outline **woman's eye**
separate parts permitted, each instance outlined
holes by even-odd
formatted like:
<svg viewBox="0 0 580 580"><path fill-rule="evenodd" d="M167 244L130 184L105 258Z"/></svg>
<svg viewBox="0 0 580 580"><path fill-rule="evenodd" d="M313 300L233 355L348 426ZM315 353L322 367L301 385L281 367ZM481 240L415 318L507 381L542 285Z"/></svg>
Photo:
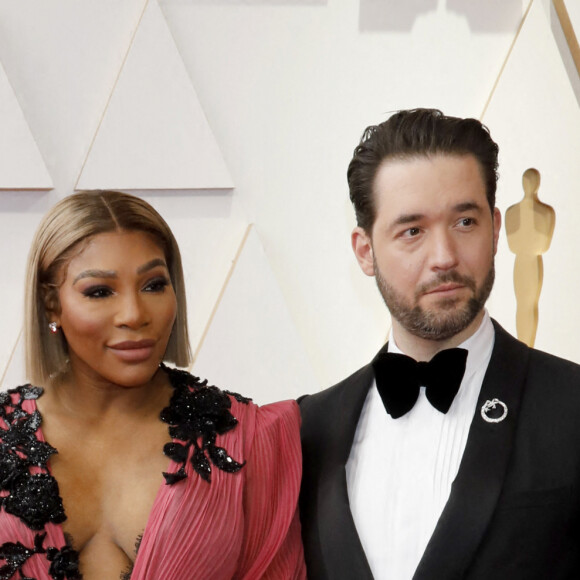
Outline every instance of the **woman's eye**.
<svg viewBox="0 0 580 580"><path fill-rule="evenodd" d="M144 288L144 291L149 292L163 292L165 288L169 285L169 279L162 277L161 278L157 278L148 282Z"/></svg>
<svg viewBox="0 0 580 580"><path fill-rule="evenodd" d="M91 287L84 290L83 293L84 296L92 299L96 299L108 297L112 294L112 290L107 287L99 286L97 287Z"/></svg>

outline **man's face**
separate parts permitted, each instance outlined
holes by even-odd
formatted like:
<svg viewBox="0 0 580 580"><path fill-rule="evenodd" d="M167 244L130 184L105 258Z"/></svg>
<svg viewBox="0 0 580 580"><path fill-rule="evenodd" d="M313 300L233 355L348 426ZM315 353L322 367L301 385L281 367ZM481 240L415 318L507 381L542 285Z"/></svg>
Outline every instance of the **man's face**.
<svg viewBox="0 0 580 580"><path fill-rule="evenodd" d="M386 160L379 169L374 182L376 217L370 236L360 228L355 228L352 238L354 251L364 273L376 276L378 287L391 313L395 334L406 333L423 339L443 341L460 334L463 340L475 331L481 319L483 307L493 286L494 272L493 260L496 250L501 218L497 209L491 214L487 200L485 186L477 160L471 155L441 155L429 157Z"/></svg>

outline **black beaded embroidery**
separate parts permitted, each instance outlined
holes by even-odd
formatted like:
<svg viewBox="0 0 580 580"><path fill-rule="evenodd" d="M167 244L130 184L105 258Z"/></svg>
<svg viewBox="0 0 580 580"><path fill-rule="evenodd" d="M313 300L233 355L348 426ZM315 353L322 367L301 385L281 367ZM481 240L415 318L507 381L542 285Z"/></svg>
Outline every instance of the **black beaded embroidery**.
<svg viewBox="0 0 580 580"><path fill-rule="evenodd" d="M39 411L29 413L22 408L22 401L36 399L44 392L42 388L25 385L0 394L0 416L7 428L0 427L0 508L17 517L32 530L41 531L47 523L61 524L66 518L57 482L48 469L48 459L58 451L47 443L39 441L35 435L42 421ZM185 466L192 446L191 463L195 471L206 481L211 482L211 464L228 473L238 472L246 464L237 462L222 448L215 445L216 437L234 428L239 421L230 413L231 403L229 395L245 405L251 400L238 394L220 390L183 371L160 365L167 374L174 389L169 406L161 411L161 420L168 424L170 437L179 441L164 445L164 453L181 466L176 473L163 473L167 484L173 484L187 477ZM49 573L52 580L82 580L79 568L79 555L68 543L59 550L55 547L44 547L45 534L35 534L34 547L27 547L19 542L6 542L0 546L0 560L6 563L0 566L0 580L10 580L18 572L21 580L36 580L22 575L22 567L34 554L45 554L50 564ZM30 474L30 467L37 467L40 473Z"/></svg>
<svg viewBox="0 0 580 580"><path fill-rule="evenodd" d="M19 571L26 561L35 554L46 552L42 545L46 534L36 534L33 548L28 548L19 542L14 543L7 542L0 546L0 558L8 562L0 568L0 580L9 580L15 573ZM21 578L25 578L21 573Z"/></svg>
<svg viewBox="0 0 580 580"><path fill-rule="evenodd" d="M161 411L161 420L170 425L169 436L180 441L166 444L163 452L175 462L182 465L176 473L163 473L167 484L173 484L187 477L185 467L190 450L193 446L190 462L195 471L207 482L211 481L211 464L228 473L238 472L246 462L239 463L230 456L225 449L215 445L216 437L234 428L239 421L230 413L231 404L230 395L240 402L248 404L250 400L237 394L222 391L214 386L208 386L207 380L201 381L187 372L162 366L168 374L174 390L169 406Z"/></svg>
<svg viewBox="0 0 580 580"><path fill-rule="evenodd" d="M55 548L47 548L47 558L51 563L49 570L50 576L56 580L81 580L82 576L79 571L79 553L66 544L60 551Z"/></svg>
<svg viewBox="0 0 580 580"><path fill-rule="evenodd" d="M57 452L52 446L37 439L36 433L42 421L39 411L29 413L22 408L22 403L26 400L37 399L44 391L40 388L25 385L9 391L0 393L0 417L7 427L0 427L0 505L7 512L17 517L32 530L41 531L47 523L61 523L66 519L56 480L50 475L47 464L50 456ZM78 553L66 544L61 550L54 547L45 548L43 544L46 534L35 534L34 547L27 547L19 542L6 542L0 546L0 557L5 563L0 569L0 580L10 580L18 571L22 580L35 580L24 577L21 570L28 559L36 554L44 554L51 563L49 573L54 580L79 580L81 576L78 569ZM37 467L39 472L35 474L30 473L30 467Z"/></svg>
<svg viewBox="0 0 580 580"><path fill-rule="evenodd" d="M0 568L0 580L8 580L14 576L19 571L21 580L36 580L33 578L29 578L22 575L21 568L28 559L35 554L46 554L48 559L51 563L49 570L51 577L56 580L83 580L78 569L78 553L66 544L61 550L51 547L44 549L43 544L46 534L36 534L34 541L34 548L28 548L19 542L14 543L7 542L0 546L0 558L8 562Z"/></svg>

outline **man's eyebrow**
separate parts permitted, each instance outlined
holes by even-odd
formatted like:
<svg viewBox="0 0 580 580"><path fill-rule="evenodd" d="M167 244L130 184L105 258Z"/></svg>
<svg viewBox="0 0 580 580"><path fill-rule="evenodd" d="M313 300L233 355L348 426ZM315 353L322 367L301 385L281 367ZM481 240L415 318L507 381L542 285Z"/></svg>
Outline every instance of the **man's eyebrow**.
<svg viewBox="0 0 580 580"><path fill-rule="evenodd" d="M410 214L403 214L398 217L392 222L391 227L397 227L395 226L405 225L419 221L425 217L425 215L420 213L414 213ZM475 211L482 212L482 207L479 203L470 201L457 204L453 206L453 210L459 213L469 211Z"/></svg>
<svg viewBox="0 0 580 580"><path fill-rule="evenodd" d="M139 267L137 271L138 275L144 273L158 266L162 266L167 269L168 269L166 262L160 258L156 258Z"/></svg>
<svg viewBox="0 0 580 580"><path fill-rule="evenodd" d="M411 223L416 222L420 220L424 217L424 214L414 213L416 214L403 214L398 217L392 222L392 226L405 225Z"/></svg>
<svg viewBox="0 0 580 580"><path fill-rule="evenodd" d="M73 285L80 280L86 278L118 278L116 271L89 269L91 270L86 270L78 274L73 281Z"/></svg>
<svg viewBox="0 0 580 580"><path fill-rule="evenodd" d="M481 205L475 202L464 202L454 206L454 210L457 212L462 212L474 210L477 211L481 211L482 209Z"/></svg>

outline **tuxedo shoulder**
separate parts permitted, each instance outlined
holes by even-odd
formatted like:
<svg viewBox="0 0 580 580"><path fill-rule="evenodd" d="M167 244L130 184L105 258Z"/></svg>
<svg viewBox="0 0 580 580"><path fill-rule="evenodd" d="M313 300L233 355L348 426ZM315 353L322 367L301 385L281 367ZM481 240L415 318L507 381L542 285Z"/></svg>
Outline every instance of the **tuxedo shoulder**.
<svg viewBox="0 0 580 580"><path fill-rule="evenodd" d="M573 375L580 376L580 365L574 362L546 352L532 348L530 351L530 360L532 364L560 372L570 373Z"/></svg>
<svg viewBox="0 0 580 580"><path fill-rule="evenodd" d="M322 409L336 406L344 402L344 397L354 396L360 391L365 397L374 376L371 365L366 365L336 384L314 394L303 395L298 401L303 418L311 412L317 413Z"/></svg>
<svg viewBox="0 0 580 580"><path fill-rule="evenodd" d="M580 400L580 365L576 363L536 349L531 349L530 353L528 369L528 383L539 385L556 393L569 390Z"/></svg>
<svg viewBox="0 0 580 580"><path fill-rule="evenodd" d="M363 406L374 376L371 365L366 365L339 383L315 394L303 396L299 401L302 422L301 433L304 449L318 448L338 438L349 437L349 433L355 429Z"/></svg>
<svg viewBox="0 0 580 580"><path fill-rule="evenodd" d="M541 384L545 387L559 386L569 386L576 390L580 384L580 365L576 363L534 348L530 348L502 328L496 321L492 320L495 327L496 341L493 352L502 352L504 360L510 365L510 361L525 360L526 372L527 383ZM498 359L492 355L491 365Z"/></svg>

